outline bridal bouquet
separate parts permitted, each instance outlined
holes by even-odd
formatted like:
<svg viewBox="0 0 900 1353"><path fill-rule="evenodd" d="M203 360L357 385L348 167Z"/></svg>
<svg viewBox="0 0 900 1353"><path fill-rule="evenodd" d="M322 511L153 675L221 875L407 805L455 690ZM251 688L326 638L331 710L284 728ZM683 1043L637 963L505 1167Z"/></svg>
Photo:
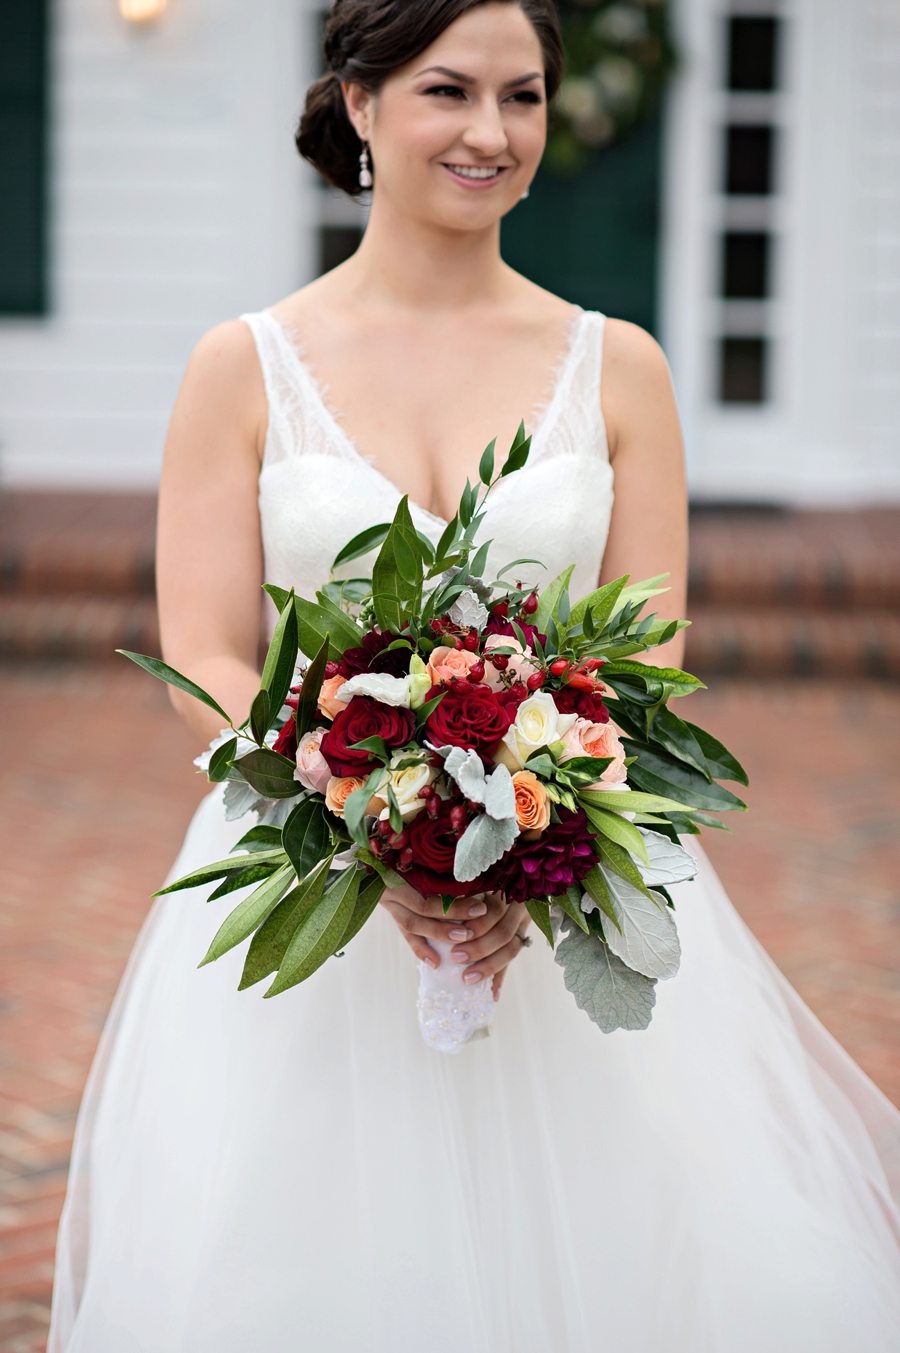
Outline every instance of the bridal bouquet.
<svg viewBox="0 0 900 1353"><path fill-rule="evenodd" d="M668 702L703 685L684 671L633 660L633 655L667 642L686 622L640 615L666 576L634 585L624 576L573 602L567 592L574 565L538 592L510 580L518 566L539 561L519 558L487 582L489 543L475 545L486 498L495 482L525 465L530 444L522 427L496 475L493 442L481 458L479 486L468 485L436 549L414 526L404 497L392 521L356 536L336 557L333 571L378 549L371 577L329 582L313 601L268 585L279 615L248 721L238 728L209 694L159 660L131 653L124 655L217 711L228 726L199 763L213 782L225 782L224 805L231 820L255 811L258 819L229 855L171 884L162 893L216 883L211 899L239 891L245 895L219 928L202 963L213 961L250 937L240 989L275 975L265 994L271 997L307 979L332 955L341 954L371 915L386 887L405 884L450 906L456 897L495 892L524 905L554 951L574 1000L604 1032L648 1026L658 981L675 976L681 955L668 885L692 878L697 866L678 838L721 823L712 813L746 806L718 781L748 782L740 764L717 740L668 709ZM454 1051L490 1014L488 991L466 992L445 973L419 998L423 1032L451 1031L428 1040Z"/></svg>

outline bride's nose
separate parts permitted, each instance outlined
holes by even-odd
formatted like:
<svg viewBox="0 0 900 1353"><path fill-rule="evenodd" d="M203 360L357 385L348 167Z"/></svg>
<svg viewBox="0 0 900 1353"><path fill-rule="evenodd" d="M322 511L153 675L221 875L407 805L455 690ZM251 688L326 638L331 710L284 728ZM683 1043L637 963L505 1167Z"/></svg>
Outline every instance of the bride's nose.
<svg viewBox="0 0 900 1353"><path fill-rule="evenodd" d="M463 141L467 148L486 158L496 157L507 149L508 141L499 106L493 98L486 98L477 102L473 110L472 117L463 135Z"/></svg>

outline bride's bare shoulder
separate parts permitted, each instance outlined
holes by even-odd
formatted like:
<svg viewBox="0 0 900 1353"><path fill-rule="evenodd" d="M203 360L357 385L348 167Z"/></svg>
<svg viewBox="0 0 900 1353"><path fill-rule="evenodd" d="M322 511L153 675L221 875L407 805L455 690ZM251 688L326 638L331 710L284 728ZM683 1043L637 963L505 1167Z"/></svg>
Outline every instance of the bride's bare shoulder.
<svg viewBox="0 0 900 1353"><path fill-rule="evenodd" d="M605 383L612 379L615 383L623 382L627 384L636 381L646 388L647 382L669 382L669 373L667 361L660 344L645 330L632 322L611 318L605 324L603 362Z"/></svg>
<svg viewBox="0 0 900 1353"><path fill-rule="evenodd" d="M194 348L189 359L186 376L224 387L231 387L236 381L239 389L262 381L254 338L248 324L238 318L218 324L203 335Z"/></svg>

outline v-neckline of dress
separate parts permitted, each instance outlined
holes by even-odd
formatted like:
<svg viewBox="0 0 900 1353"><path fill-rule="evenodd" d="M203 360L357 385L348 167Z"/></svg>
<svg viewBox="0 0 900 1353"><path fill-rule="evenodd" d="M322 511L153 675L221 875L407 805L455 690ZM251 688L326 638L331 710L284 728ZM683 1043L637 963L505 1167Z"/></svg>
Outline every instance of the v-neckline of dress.
<svg viewBox="0 0 900 1353"><path fill-rule="evenodd" d="M326 397L328 387L322 387L310 363L304 358L301 348L288 326L275 316L270 308L261 313L273 326L289 351L298 371L312 394L319 412L345 452L355 461L401 498L405 495L400 489L360 448L341 423L337 414ZM532 416L535 420L532 436L532 447L549 424L550 416L564 387L578 348L578 338L587 313L580 306L573 306L573 313L567 326L565 339L560 356L554 364L545 387L546 396L532 407ZM448 521L409 498L410 506L441 528L448 526ZM506 481L501 480L492 491L492 497Z"/></svg>

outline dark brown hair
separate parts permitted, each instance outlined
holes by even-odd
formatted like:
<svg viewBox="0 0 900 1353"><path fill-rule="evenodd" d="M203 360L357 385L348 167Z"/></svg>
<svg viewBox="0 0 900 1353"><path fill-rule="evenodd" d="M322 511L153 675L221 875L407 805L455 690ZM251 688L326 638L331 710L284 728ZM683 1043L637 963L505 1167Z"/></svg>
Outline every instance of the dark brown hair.
<svg viewBox="0 0 900 1353"><path fill-rule="evenodd" d="M491 0L335 0L324 31L324 52L330 71L310 87L296 137L297 149L331 184L353 195L359 194L359 157L363 146L347 114L340 81L356 82L369 92L377 92L391 73L416 58L441 35L450 24L470 10ZM499 0L503 3L517 3L534 27L544 53L546 98L553 99L564 74L564 52L553 0Z"/></svg>

